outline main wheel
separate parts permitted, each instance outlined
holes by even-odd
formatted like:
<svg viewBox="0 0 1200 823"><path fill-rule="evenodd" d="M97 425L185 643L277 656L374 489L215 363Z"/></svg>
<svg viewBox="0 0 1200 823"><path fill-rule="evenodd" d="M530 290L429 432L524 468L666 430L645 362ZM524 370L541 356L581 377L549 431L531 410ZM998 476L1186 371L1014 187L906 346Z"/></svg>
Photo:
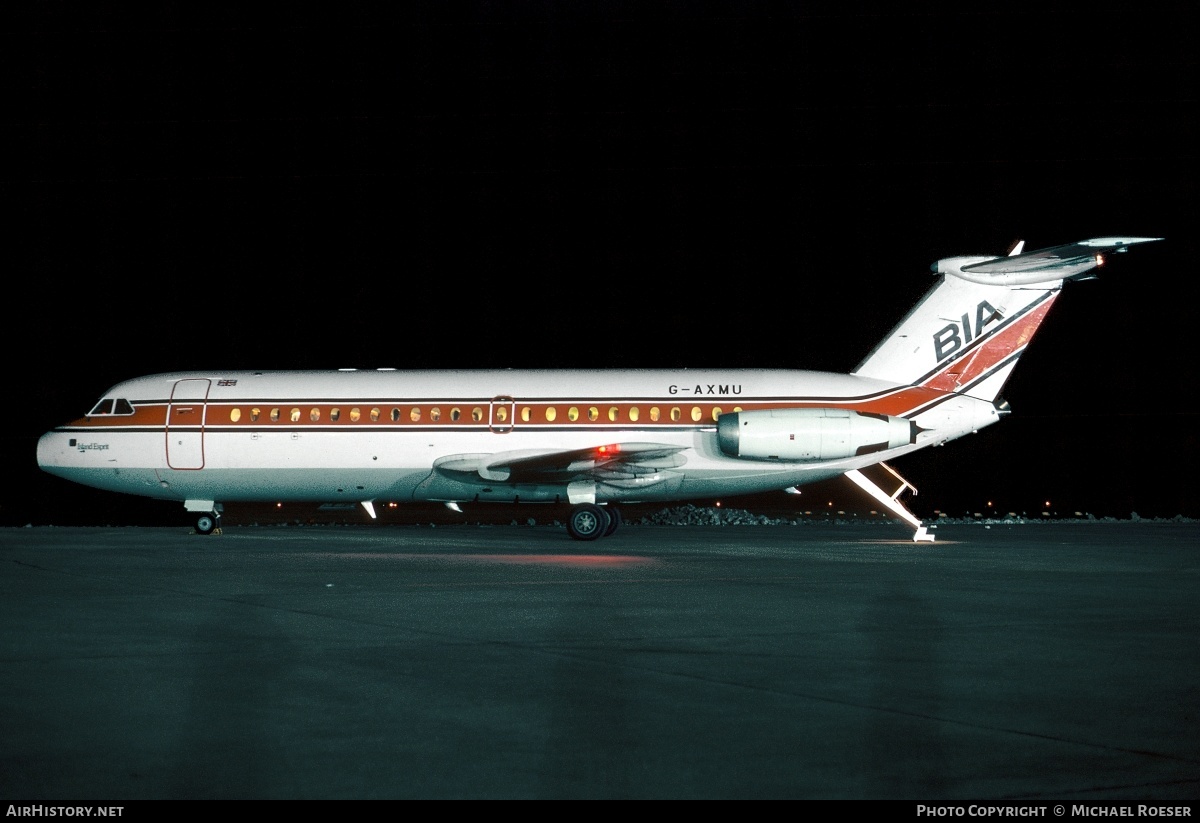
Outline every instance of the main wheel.
<svg viewBox="0 0 1200 823"><path fill-rule="evenodd" d="M568 519L567 528L570 535L573 539L588 541L595 540L605 535L610 525L610 519L604 509L594 504L580 504L573 509Z"/></svg>
<svg viewBox="0 0 1200 823"><path fill-rule="evenodd" d="M609 524L604 533L606 537L613 534L623 522L620 510L613 505L609 505L604 510L609 518Z"/></svg>
<svg viewBox="0 0 1200 823"><path fill-rule="evenodd" d="M214 512L209 512L198 515L195 522L195 528L196 532L202 535L208 535L212 533L219 527L220 521L219 516Z"/></svg>

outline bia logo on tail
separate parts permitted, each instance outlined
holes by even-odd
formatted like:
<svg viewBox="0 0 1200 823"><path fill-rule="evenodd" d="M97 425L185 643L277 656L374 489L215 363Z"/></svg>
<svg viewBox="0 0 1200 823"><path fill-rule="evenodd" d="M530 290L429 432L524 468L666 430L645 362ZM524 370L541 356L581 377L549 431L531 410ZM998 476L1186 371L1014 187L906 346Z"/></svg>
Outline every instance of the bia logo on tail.
<svg viewBox="0 0 1200 823"><path fill-rule="evenodd" d="M940 363L945 358L951 356L973 340L975 335L981 335L987 325L1001 320L1001 313L986 300L981 300L976 309L973 336L970 314L962 313L960 322L952 322L933 334L935 361Z"/></svg>

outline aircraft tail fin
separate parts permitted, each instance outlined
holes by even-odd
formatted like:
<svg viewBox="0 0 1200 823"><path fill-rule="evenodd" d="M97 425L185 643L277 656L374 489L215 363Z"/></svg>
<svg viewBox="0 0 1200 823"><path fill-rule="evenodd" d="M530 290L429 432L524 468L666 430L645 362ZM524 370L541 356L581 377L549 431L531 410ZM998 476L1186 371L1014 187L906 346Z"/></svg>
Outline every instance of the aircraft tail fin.
<svg viewBox="0 0 1200 823"><path fill-rule="evenodd" d="M1107 253L1122 253L1135 244L1158 241L1163 238L1102 237L1025 253L1023 240L1005 257L976 256L944 258L930 267L941 279L855 370L853 374L995 401L1017 362L1050 309L1065 281L1094 278L1093 270L1104 264Z"/></svg>

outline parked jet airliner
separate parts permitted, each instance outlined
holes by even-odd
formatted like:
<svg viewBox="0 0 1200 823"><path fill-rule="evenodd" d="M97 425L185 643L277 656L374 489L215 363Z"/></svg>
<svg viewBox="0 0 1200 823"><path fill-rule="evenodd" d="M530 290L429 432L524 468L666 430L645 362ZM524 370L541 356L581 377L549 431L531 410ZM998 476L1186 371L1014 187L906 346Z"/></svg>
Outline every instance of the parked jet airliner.
<svg viewBox="0 0 1200 823"><path fill-rule="evenodd" d="M1008 410L999 393L1066 281L1091 278L1106 254L1162 238L1105 237L1024 253L1020 243L1008 255L943 258L932 267L938 279L928 293L850 375L794 370L715 369L711 370L224 371L168 373L136 378L114 385L86 415L42 435L37 447L38 465L51 474L96 488L182 502L201 534L217 530L224 502L276 501L360 504L374 518L374 501L438 501L456 509L465 502L570 502L567 532L576 539L592 540L612 533L620 523L619 503L666 501L787 489L845 475L915 529L914 540L934 539L899 499L910 486L896 473L890 491L867 477L863 469L967 435L998 421Z"/></svg>

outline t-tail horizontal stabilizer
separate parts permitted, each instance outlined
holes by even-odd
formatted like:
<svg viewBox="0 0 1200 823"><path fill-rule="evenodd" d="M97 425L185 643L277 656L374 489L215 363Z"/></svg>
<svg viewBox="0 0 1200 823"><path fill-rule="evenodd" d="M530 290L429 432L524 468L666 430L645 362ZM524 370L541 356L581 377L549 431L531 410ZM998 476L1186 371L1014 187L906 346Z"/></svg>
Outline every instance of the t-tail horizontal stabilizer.
<svg viewBox="0 0 1200 823"><path fill-rule="evenodd" d="M910 489L916 494L916 489L888 465L881 463L877 466L887 471L899 484L891 496L859 470L850 470L844 475L869 494L899 518L912 525L916 530L913 537L913 542L935 542L935 536L929 533L921 521L899 502L899 496L906 490Z"/></svg>
<svg viewBox="0 0 1200 823"><path fill-rule="evenodd" d="M1087 279L1087 272L1104 264L1104 255L1108 253L1125 253L1131 245L1163 240L1160 238L1131 237L1107 237L1084 240L1074 243L1023 253L1023 241L1007 256L995 258L979 257L962 257L946 258L931 266L933 272L952 275L972 283L1001 286L1023 286L1062 280Z"/></svg>

